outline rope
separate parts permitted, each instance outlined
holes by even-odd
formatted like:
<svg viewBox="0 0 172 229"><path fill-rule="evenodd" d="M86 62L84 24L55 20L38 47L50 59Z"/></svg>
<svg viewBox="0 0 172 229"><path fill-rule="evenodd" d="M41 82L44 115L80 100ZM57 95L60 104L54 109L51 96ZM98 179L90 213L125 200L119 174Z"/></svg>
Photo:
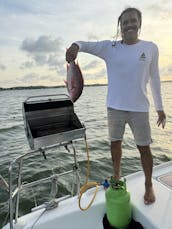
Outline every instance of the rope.
<svg viewBox="0 0 172 229"><path fill-rule="evenodd" d="M86 179L85 184L80 188L79 201L78 199L79 208L83 211L88 210L91 206L95 198L98 191L98 187L99 185L98 183L93 181L91 182L88 181L90 173L90 161L89 152L86 136L85 134L85 142L87 157L87 166ZM93 188L91 187L96 187L96 189L92 199L88 205L87 207L83 208L81 205L81 199L83 194L90 188Z"/></svg>
<svg viewBox="0 0 172 229"><path fill-rule="evenodd" d="M59 202L57 202L54 200L53 200L49 202L45 202L45 207L44 207L42 212L41 213L35 221L35 223L34 221L31 227L31 229L35 228L34 227L40 219L45 212L53 209L57 207Z"/></svg>

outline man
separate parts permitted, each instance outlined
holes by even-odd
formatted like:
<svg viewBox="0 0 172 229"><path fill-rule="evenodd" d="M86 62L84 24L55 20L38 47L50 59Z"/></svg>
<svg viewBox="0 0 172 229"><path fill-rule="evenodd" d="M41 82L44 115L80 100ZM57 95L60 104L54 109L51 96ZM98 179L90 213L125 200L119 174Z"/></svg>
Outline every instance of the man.
<svg viewBox="0 0 172 229"><path fill-rule="evenodd" d="M155 200L155 196L152 183L152 176L153 160L150 148L151 138L151 134L149 122L149 102L146 93L146 87L149 80L155 106L158 116L157 124L162 126L164 129L166 116L163 109L160 86L160 82L158 62L158 47L152 42L140 40L138 36L142 21L142 16L140 11L135 8L128 8L122 12L118 19L118 28L120 25L120 29L122 40L116 41L85 42L81 41L73 43L66 53L66 60L69 62L73 61L77 57L78 51L92 54L101 58L105 61L107 69L108 79L107 109L108 117L109 135L111 143L111 152L113 163L115 179L120 179L120 164L122 151L121 146L125 128L125 124L128 123L134 136L134 139L141 156L141 160L145 177L145 185L144 204L152 204Z"/></svg>

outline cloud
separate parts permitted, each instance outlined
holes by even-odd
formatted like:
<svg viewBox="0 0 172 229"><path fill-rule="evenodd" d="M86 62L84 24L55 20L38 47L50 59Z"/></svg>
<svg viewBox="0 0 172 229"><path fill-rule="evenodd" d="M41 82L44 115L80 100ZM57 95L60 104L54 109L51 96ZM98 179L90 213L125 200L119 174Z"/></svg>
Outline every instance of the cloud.
<svg viewBox="0 0 172 229"><path fill-rule="evenodd" d="M106 77L107 76L107 72L105 68L104 68L100 69L100 70L96 75L96 77Z"/></svg>
<svg viewBox="0 0 172 229"><path fill-rule="evenodd" d="M166 2L163 1L159 1L161 2L159 4L155 3L152 3L146 7L145 8L146 12L151 13L152 18L154 15L156 18L160 17L162 19L168 19L166 18L171 17L172 11L172 3L169 1L169 3L167 3L168 0L164 1Z"/></svg>
<svg viewBox="0 0 172 229"><path fill-rule="evenodd" d="M55 54L50 54L48 57L47 62L50 67L57 66L62 66L64 63L64 58L60 58Z"/></svg>
<svg viewBox="0 0 172 229"><path fill-rule="evenodd" d="M17 14L22 14L26 13L30 14L34 12L37 13L37 12L34 7L33 9L31 2L30 4L30 1L22 1L18 0L14 1L9 0L5 0L4 2L3 0L3 3L1 7L3 11L3 12L10 13L8 14L15 12Z"/></svg>
<svg viewBox="0 0 172 229"><path fill-rule="evenodd" d="M19 82L29 85L36 85L41 84L41 85L50 81L55 82L57 81L56 76L48 75L40 75L36 73L30 73L28 74L27 74L21 77L18 77L16 80Z"/></svg>
<svg viewBox="0 0 172 229"><path fill-rule="evenodd" d="M84 72L83 70L83 75L85 79L96 79L107 78L107 75L106 68L102 66L101 66L98 68L93 69L93 71L86 71Z"/></svg>
<svg viewBox="0 0 172 229"><path fill-rule="evenodd" d="M32 53L45 53L56 52L60 52L61 50L61 46L62 42L61 38L56 39L52 40L49 36L42 35L44 36L40 36L37 40L34 40L29 38L25 39L22 43L21 49L31 54Z"/></svg>
<svg viewBox="0 0 172 229"><path fill-rule="evenodd" d="M100 61L95 60L93 61L92 61L82 67L83 70L90 70L97 67L100 63Z"/></svg>
<svg viewBox="0 0 172 229"><path fill-rule="evenodd" d="M0 63L0 70L6 71L4 70L6 70L6 66L5 65Z"/></svg>
<svg viewBox="0 0 172 229"><path fill-rule="evenodd" d="M22 63L20 68L23 69L27 68L31 68L34 67L34 62L32 61L27 61Z"/></svg>
<svg viewBox="0 0 172 229"><path fill-rule="evenodd" d="M99 40L99 37L94 34L90 33L89 32L88 37L89 42L91 40L95 41Z"/></svg>
<svg viewBox="0 0 172 229"><path fill-rule="evenodd" d="M48 55L47 55L40 53L35 53L37 54L33 55L34 61L35 59L36 64L42 66L40 65L45 65L47 62Z"/></svg>
<svg viewBox="0 0 172 229"><path fill-rule="evenodd" d="M29 74L22 76L24 77L17 78L17 80L25 83L30 83L37 82L39 78L39 76L35 73L31 73Z"/></svg>
<svg viewBox="0 0 172 229"><path fill-rule="evenodd" d="M160 72L162 76L172 76L172 65L168 65L168 66L165 67L164 65L164 67L160 69Z"/></svg>
<svg viewBox="0 0 172 229"><path fill-rule="evenodd" d="M28 58L30 58L33 60L22 63L21 68L25 68L36 66L48 65L50 69L62 68L61 67L61 66L64 62L64 53L63 42L61 38L52 39L51 37L47 36L41 36L36 40L28 38L27 38L22 42L21 49L27 53L28 54Z"/></svg>

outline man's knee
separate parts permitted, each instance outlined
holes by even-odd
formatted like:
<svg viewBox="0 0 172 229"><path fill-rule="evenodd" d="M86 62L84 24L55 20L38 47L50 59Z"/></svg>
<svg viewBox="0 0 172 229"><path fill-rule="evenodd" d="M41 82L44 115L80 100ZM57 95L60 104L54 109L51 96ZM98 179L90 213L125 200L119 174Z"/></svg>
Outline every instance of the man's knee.
<svg viewBox="0 0 172 229"><path fill-rule="evenodd" d="M140 153L150 153L151 152L150 147L149 145L143 146L141 146L137 145L137 147Z"/></svg>
<svg viewBox="0 0 172 229"><path fill-rule="evenodd" d="M116 140L118 141L111 141L111 148L112 148L115 149L113 148L120 149L121 147L121 145L122 141L120 140Z"/></svg>

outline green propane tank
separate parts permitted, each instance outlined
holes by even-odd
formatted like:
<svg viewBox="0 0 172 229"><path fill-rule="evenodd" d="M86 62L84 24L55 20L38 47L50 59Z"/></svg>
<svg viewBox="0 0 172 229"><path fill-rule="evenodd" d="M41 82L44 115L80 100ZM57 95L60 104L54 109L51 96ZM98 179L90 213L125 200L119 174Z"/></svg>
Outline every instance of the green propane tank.
<svg viewBox="0 0 172 229"><path fill-rule="evenodd" d="M107 218L111 226L115 227L118 229L123 229L127 227L131 220L131 215L132 209L131 211L130 194L126 188L126 182L125 178L124 181L120 180L119 181L115 181L113 177L111 177L110 184L110 185L106 191L105 195L106 197L106 208Z"/></svg>

